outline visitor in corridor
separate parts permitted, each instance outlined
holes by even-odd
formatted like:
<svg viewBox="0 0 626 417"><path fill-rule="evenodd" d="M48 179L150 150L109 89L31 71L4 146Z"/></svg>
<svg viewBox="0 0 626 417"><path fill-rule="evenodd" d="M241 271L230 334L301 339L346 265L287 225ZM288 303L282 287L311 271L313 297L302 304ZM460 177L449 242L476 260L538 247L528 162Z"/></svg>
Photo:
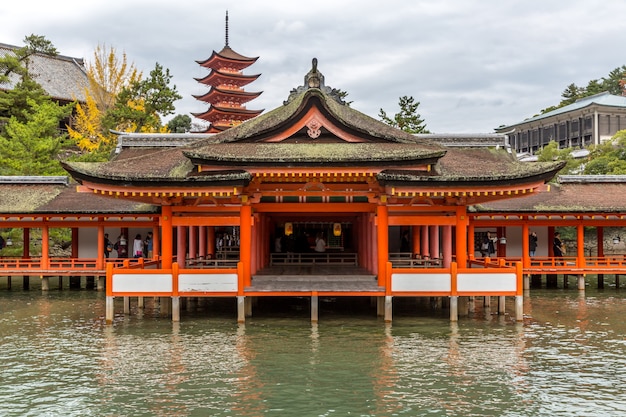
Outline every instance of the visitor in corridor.
<svg viewBox="0 0 626 417"><path fill-rule="evenodd" d="M323 234L319 232L315 241L315 245L314 250L317 252L325 252L326 248L326 243L324 239L323 238Z"/></svg>
<svg viewBox="0 0 626 417"><path fill-rule="evenodd" d="M488 256L490 257L495 254L495 247L494 242L497 238L491 236L491 232L487 232L486 236L485 236L481 245L481 253L483 257L487 257Z"/></svg>
<svg viewBox="0 0 626 417"><path fill-rule="evenodd" d="M564 245L560 238L560 234L559 232L555 232L554 236L553 247L554 256L557 257L563 257L564 253L565 253L564 246Z"/></svg>
<svg viewBox="0 0 626 417"><path fill-rule="evenodd" d="M133 256L136 258L142 258L144 255L143 251L144 249L144 243L140 234L137 234L133 242Z"/></svg>
<svg viewBox="0 0 626 417"><path fill-rule="evenodd" d="M152 232L148 232L145 240L144 241L144 255L149 259L151 259L153 255L153 234Z"/></svg>
<svg viewBox="0 0 626 417"><path fill-rule="evenodd" d="M530 257L534 257L536 253L536 249L538 245L538 240L536 232L535 233L534 231L530 233L529 238L529 251Z"/></svg>
<svg viewBox="0 0 626 417"><path fill-rule="evenodd" d="M105 233L104 236L104 254L105 258L109 258L111 251L112 253L113 247L113 246L109 239L109 235Z"/></svg>
<svg viewBox="0 0 626 417"><path fill-rule="evenodd" d="M119 235L116 242L113 248L116 250L118 259L119 258L127 258L128 254L128 245L127 240L124 235Z"/></svg>

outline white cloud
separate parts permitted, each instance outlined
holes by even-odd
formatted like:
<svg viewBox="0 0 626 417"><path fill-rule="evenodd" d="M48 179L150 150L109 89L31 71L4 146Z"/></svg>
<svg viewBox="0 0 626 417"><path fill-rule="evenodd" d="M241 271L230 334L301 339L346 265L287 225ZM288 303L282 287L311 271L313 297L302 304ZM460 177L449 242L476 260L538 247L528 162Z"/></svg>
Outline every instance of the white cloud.
<svg viewBox="0 0 626 417"><path fill-rule="evenodd" d="M605 76L613 69L626 63L621 56L623 33L622 16L626 15L626 2L577 0L481 0L351 1L319 0L315 2L273 1L184 0L179 2L164 0L89 1L67 0L62 5L50 1L34 8L27 1L3 3L3 23L0 27L0 42L19 45L25 36L32 33L47 36L62 54L90 59L96 44L105 43L127 53L129 59L147 74L157 62L170 69L174 83L184 98L176 103L178 113L202 112L207 106L191 97L207 91L193 79L207 74L195 61L204 59L224 46L224 13L229 10L230 47L244 55L261 57L246 73L263 73L247 90L265 92L247 107L269 110L282 104L291 89L301 84L313 57L317 57L327 85L347 91L354 108L376 117L381 107L391 114L397 109L398 96L411 95L421 102L419 110L431 130L437 132L488 132L497 126L516 122L560 101L560 93L571 82L584 86L588 80Z"/></svg>

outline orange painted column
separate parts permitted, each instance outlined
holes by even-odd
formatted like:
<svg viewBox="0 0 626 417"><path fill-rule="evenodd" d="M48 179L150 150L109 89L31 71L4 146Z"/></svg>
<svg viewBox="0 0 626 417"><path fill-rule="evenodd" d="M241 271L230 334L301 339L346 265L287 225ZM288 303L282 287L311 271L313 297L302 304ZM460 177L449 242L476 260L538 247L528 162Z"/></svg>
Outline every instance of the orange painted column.
<svg viewBox="0 0 626 417"><path fill-rule="evenodd" d="M46 224L42 228L42 251L41 255L42 263L42 267L45 269L49 269L49 228Z"/></svg>
<svg viewBox="0 0 626 417"><path fill-rule="evenodd" d="M172 214L172 206L162 206L162 215L160 220L161 226L161 238L160 242L162 247L162 268L171 270L173 261L173 237ZM156 255L159 250L158 239L155 238L153 245L153 250ZM155 233L154 236L158 236Z"/></svg>
<svg viewBox="0 0 626 417"><path fill-rule="evenodd" d="M596 228L597 250L597 256L600 257L604 257L604 229L601 225Z"/></svg>
<svg viewBox="0 0 626 417"><path fill-rule="evenodd" d="M379 264L377 254L378 254L377 247L378 249L377 233L377 229L376 216L372 216L369 220L369 236L368 240L369 244L369 256L372 267L372 271L375 275L379 273Z"/></svg>
<svg viewBox="0 0 626 417"><path fill-rule="evenodd" d="M529 234L530 232L528 223L524 222L522 226L522 265L525 267L529 267L530 265L529 239Z"/></svg>
<svg viewBox="0 0 626 417"><path fill-rule="evenodd" d="M210 225L207 229L207 234L206 238L207 244L207 258L215 258L215 248L216 244L215 239L215 227Z"/></svg>
<svg viewBox="0 0 626 417"><path fill-rule="evenodd" d="M97 228L97 241L98 239L97 248L98 254L96 258L96 264L98 269L103 269L104 261L104 225L99 225ZM74 236L72 236L72 241L74 241Z"/></svg>
<svg viewBox="0 0 626 417"><path fill-rule="evenodd" d="M429 228L428 226L425 226L421 227L421 252L422 258L429 258L430 256L430 251L429 253L430 248L429 239Z"/></svg>
<svg viewBox="0 0 626 417"><path fill-rule="evenodd" d="M251 234L250 253L250 271L251 275L256 273L258 266L259 253L258 255L259 248L259 238L262 233L260 230L261 226L258 221L258 216L252 216Z"/></svg>
<svg viewBox="0 0 626 417"><path fill-rule="evenodd" d="M412 226L412 246L413 251L412 253L414 259L416 254L417 255L421 253L421 226Z"/></svg>
<svg viewBox="0 0 626 417"><path fill-rule="evenodd" d="M584 225L581 223L577 225L577 267L581 268L585 267L586 261L585 263L584 242Z"/></svg>
<svg viewBox="0 0 626 417"><path fill-rule="evenodd" d="M447 225L442 227L442 241L443 263L443 268L449 268L451 264L452 260L452 225Z"/></svg>
<svg viewBox="0 0 626 417"><path fill-rule="evenodd" d="M152 235L153 233L152 242L152 259L154 260L159 258L161 243L161 238L159 225L157 224L157 225L153 226Z"/></svg>
<svg viewBox="0 0 626 417"><path fill-rule="evenodd" d="M386 279L386 268L389 257L388 250L389 245L388 216L388 209L386 205L379 205L377 208L377 244L378 284L380 286L384 286ZM386 288L386 292L389 294L392 288ZM381 197L382 203L386 201Z"/></svg>
<svg viewBox="0 0 626 417"><path fill-rule="evenodd" d="M198 247L199 255L202 259L206 258L207 252L207 227L205 226L200 226L199 229L199 233L198 240L199 244Z"/></svg>
<svg viewBox="0 0 626 417"><path fill-rule="evenodd" d="M189 244L189 248L188 252L189 254L188 258L191 259L195 259L197 256L198 251L197 248L197 243L198 227L196 226L189 226L188 231L189 229L189 234L188 238Z"/></svg>
<svg viewBox="0 0 626 417"><path fill-rule="evenodd" d="M185 268L185 263L187 256L187 243L186 238L187 234L186 227L182 226L177 226L177 252L176 250L177 262L179 268Z"/></svg>
<svg viewBox="0 0 626 417"><path fill-rule="evenodd" d="M456 237L456 262L459 268L467 268L468 248L467 242L468 238L468 218L465 206L457 208Z"/></svg>
<svg viewBox="0 0 626 417"><path fill-rule="evenodd" d="M252 210L250 205L246 205L242 205L240 211L240 261L242 266L241 270L242 276L240 282L242 282L244 286L249 286L251 283L251 253L252 223ZM243 287L238 288L238 295L243 295ZM245 195L242 198L242 202L245 204L247 199Z"/></svg>
<svg viewBox="0 0 626 417"><path fill-rule="evenodd" d="M475 228L473 224L469 224L468 227L467 238L468 244L467 242L468 248L468 256L470 260L476 259L475 258Z"/></svg>
<svg viewBox="0 0 626 417"><path fill-rule="evenodd" d="M432 259L437 259L440 257L439 236L439 226L429 226L429 238L430 248L429 252Z"/></svg>

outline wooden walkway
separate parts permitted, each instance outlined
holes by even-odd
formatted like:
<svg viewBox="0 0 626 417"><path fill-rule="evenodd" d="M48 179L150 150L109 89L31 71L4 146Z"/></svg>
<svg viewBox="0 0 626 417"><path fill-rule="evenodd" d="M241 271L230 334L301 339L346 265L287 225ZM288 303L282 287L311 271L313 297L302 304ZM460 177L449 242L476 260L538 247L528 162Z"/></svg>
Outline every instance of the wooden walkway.
<svg viewBox="0 0 626 417"><path fill-rule="evenodd" d="M378 286L377 277L363 268L352 266L326 265L315 264L317 265L289 265L273 266L262 270L252 276L251 286L246 288L244 292L271 292L275 291L288 292L309 292L313 291L324 292L382 292L384 288Z"/></svg>

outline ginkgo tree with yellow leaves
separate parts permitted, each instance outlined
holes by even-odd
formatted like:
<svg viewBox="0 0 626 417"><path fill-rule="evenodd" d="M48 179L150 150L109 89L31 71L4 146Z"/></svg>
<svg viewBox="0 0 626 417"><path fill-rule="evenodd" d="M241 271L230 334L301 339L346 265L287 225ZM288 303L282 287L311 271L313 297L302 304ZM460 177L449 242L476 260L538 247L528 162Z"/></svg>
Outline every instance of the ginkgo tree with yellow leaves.
<svg viewBox="0 0 626 417"><path fill-rule="evenodd" d="M68 127L69 135L84 154L75 159L88 160L106 160L114 147L116 138L110 131L153 132L167 132L167 127L162 125L162 117L174 113L174 102L182 97L176 92L176 86L168 86L172 77L168 70L157 63L147 79L143 79L141 74L133 64L128 64L125 53L118 55L117 51L112 47L107 50L105 46L99 45L94 53L94 62L86 66L90 84L85 103L77 103L73 127Z"/></svg>

